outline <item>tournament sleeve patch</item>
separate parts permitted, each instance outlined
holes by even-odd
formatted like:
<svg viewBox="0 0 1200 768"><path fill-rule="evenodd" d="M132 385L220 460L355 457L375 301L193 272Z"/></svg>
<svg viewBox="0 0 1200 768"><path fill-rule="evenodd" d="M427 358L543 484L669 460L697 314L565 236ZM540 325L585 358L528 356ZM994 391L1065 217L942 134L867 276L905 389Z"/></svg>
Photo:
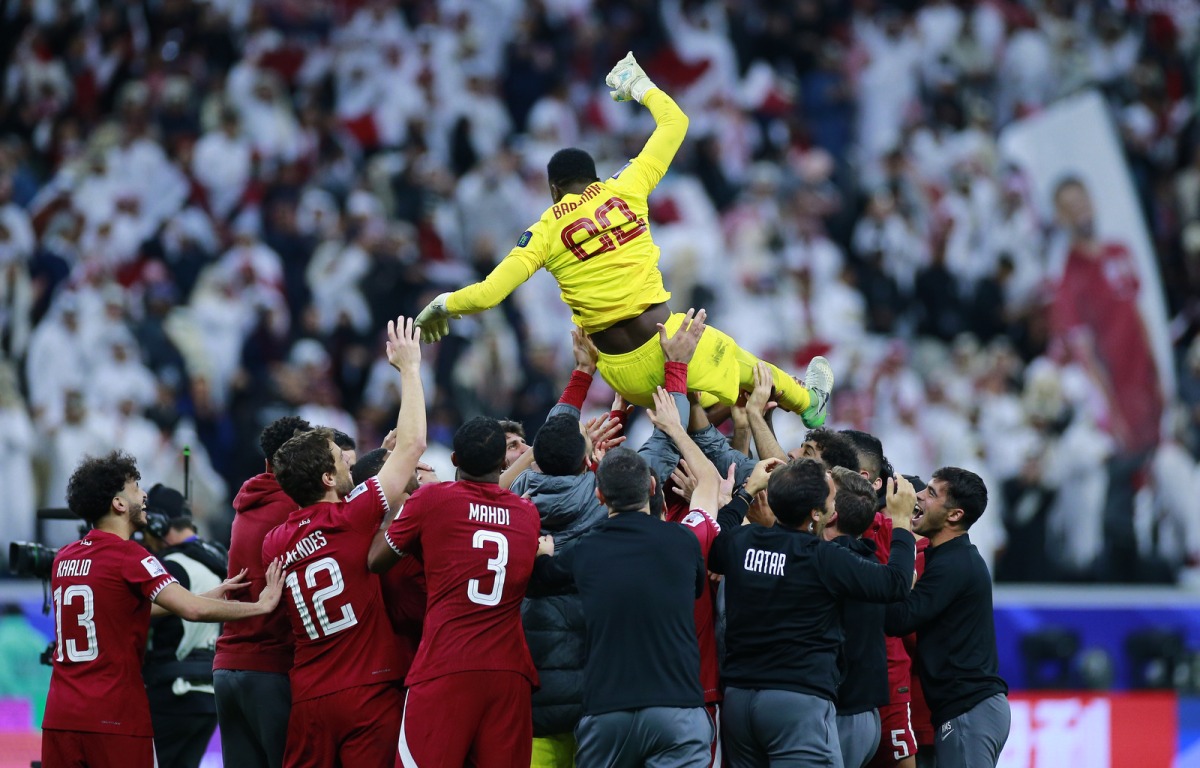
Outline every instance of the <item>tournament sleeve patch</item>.
<svg viewBox="0 0 1200 768"><path fill-rule="evenodd" d="M155 556L151 555L141 560L141 563L152 578L156 578L161 576L168 575L168 573L162 564Z"/></svg>
<svg viewBox="0 0 1200 768"><path fill-rule="evenodd" d="M612 175L611 179L616 179L620 177L621 173L632 165L632 161L628 162Z"/></svg>
<svg viewBox="0 0 1200 768"><path fill-rule="evenodd" d="M520 237L517 242L517 247L523 248L527 246L531 240L532 236L532 231L526 230Z"/></svg>

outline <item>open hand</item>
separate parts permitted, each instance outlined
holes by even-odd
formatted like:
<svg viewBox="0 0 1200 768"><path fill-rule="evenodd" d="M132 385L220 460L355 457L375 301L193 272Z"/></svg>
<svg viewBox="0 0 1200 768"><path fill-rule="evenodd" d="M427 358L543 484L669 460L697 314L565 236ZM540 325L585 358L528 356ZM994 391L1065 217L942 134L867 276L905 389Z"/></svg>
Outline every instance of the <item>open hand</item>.
<svg viewBox="0 0 1200 768"><path fill-rule="evenodd" d="M284 578L283 573L283 561L281 557L271 563L266 572L266 584L259 596L259 605L267 612L273 611L278 604L282 594Z"/></svg>
<svg viewBox="0 0 1200 768"><path fill-rule="evenodd" d="M705 328L706 311L702 308L698 311L689 308L680 327L673 336L668 337L664 324L658 324L660 344L663 350L665 359L669 362L689 363L692 358Z"/></svg>
<svg viewBox="0 0 1200 768"><path fill-rule="evenodd" d="M420 342L420 330L416 325L413 319L401 316L395 321L389 321L387 331L388 339L386 345L386 351L389 363L400 372L411 372L418 369L421 361Z"/></svg>

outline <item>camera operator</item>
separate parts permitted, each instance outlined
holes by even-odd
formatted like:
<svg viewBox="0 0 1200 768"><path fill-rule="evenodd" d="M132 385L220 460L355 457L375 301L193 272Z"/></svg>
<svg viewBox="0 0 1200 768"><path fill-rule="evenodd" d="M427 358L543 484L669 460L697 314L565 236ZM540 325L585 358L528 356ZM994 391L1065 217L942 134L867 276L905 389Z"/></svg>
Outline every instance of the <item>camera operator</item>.
<svg viewBox="0 0 1200 768"><path fill-rule="evenodd" d="M198 768L217 725L212 669L216 640L220 633L220 624L185 621L173 615L152 619L143 673L150 705L156 754L161 768ZM200 539L186 501L177 490L157 484L147 494L146 544L158 557L168 572L184 587L194 592L205 592L219 585L224 579L227 567L227 554L223 547Z"/></svg>

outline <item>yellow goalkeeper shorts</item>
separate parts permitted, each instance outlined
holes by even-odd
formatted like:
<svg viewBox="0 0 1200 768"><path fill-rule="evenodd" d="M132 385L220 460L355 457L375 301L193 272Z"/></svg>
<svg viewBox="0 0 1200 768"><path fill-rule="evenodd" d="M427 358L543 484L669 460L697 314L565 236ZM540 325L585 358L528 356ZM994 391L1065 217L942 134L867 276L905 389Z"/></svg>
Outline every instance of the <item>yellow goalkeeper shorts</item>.
<svg viewBox="0 0 1200 768"><path fill-rule="evenodd" d="M753 371L759 359L739 348L732 338L712 326L708 326L701 337L692 360L688 367L688 390L709 395L701 398L701 404L706 406L718 402L731 406L738 398L741 390L753 390ZM597 366L599 372L612 388L629 402L644 407L651 407L654 390L664 383L664 357L659 339L656 334L637 349L617 356L600 353ZM809 406L808 391L778 367L770 365L778 403L786 410L799 414ZM685 318L684 313L673 313L665 325L669 337L677 332Z"/></svg>

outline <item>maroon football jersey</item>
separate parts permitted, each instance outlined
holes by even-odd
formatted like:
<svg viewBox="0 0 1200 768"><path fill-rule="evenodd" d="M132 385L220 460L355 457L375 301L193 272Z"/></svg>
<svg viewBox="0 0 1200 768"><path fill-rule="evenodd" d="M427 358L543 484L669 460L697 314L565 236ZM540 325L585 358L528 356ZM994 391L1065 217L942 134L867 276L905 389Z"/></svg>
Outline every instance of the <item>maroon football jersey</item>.
<svg viewBox="0 0 1200 768"><path fill-rule="evenodd" d="M421 643L406 680L409 686L452 673L471 671L509 671L519 673L533 682L537 680L520 619L520 609L536 556L541 519L534 504L492 483L460 481L425 485L412 494L385 534L393 550L420 556L424 564L428 601Z"/></svg>
<svg viewBox="0 0 1200 768"><path fill-rule="evenodd" d="M910 702L911 698L910 684L911 680L911 660L901 638L885 636L889 685L889 703L893 704ZM887 564L889 558L893 527L892 521L885 511L877 512L875 519L870 527L863 535L864 539L874 540L876 546L875 550L877 559L883 564Z"/></svg>
<svg viewBox="0 0 1200 768"><path fill-rule="evenodd" d="M339 503L323 502L293 512L286 522L272 530L263 542L262 555L264 566L282 556L285 562L284 598L295 642L294 665L290 674L293 701L303 701L350 688L402 679L398 644L382 602L379 577L367 569L369 547L387 509L386 498L376 478L370 478Z"/></svg>
<svg viewBox="0 0 1200 768"><path fill-rule="evenodd" d="M176 582L157 558L136 543L107 532L92 530L81 540L62 547L54 559L51 578L56 634L52 676L42 728L148 737L154 735L141 670L150 620L151 602L166 586Z"/></svg>
<svg viewBox="0 0 1200 768"><path fill-rule="evenodd" d="M705 703L709 704L721 701L718 646L716 639L716 600L717 584L709 580L709 587L694 603L694 618L700 654L700 682L704 691ZM669 521L678 522L691 530L698 538L703 556L706 563L714 541L721 531L719 524L705 510L697 508L688 511L682 519Z"/></svg>

